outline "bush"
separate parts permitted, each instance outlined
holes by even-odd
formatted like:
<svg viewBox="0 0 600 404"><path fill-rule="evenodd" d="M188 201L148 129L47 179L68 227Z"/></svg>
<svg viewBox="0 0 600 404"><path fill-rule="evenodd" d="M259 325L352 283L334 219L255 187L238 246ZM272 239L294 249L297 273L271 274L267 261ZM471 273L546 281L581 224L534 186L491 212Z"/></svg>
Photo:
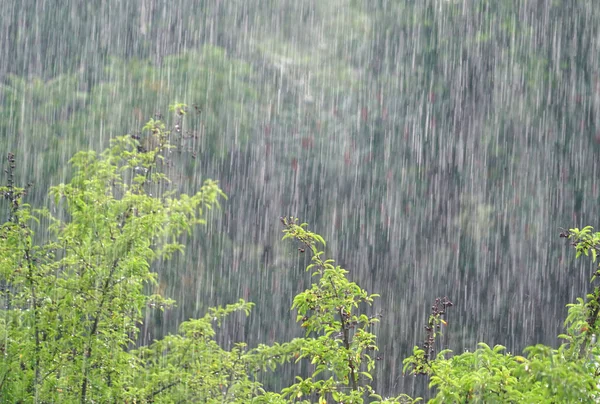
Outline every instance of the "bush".
<svg viewBox="0 0 600 404"><path fill-rule="evenodd" d="M566 333L559 336L565 342L556 349L542 345L527 346L523 357L504 352L506 347L499 345L492 348L482 342L474 352L467 352L451 357L451 351L446 349L433 358L434 339L441 334L437 330L443 321L444 310L440 310L434 305L427 329L429 335L422 348L415 346L412 356L404 360L404 371L429 376L431 388L435 388L436 394L431 403L462 402L521 402L530 403L553 402L598 402L600 398L598 387L600 349L595 342L599 331L600 287L596 286L586 300L578 299L577 303L569 305L569 311L565 323ZM600 244L600 233L591 234L591 226L581 230L573 228L560 236L570 239L577 252L577 257L583 254L595 261ZM592 283L600 272L598 269L592 277Z"/></svg>

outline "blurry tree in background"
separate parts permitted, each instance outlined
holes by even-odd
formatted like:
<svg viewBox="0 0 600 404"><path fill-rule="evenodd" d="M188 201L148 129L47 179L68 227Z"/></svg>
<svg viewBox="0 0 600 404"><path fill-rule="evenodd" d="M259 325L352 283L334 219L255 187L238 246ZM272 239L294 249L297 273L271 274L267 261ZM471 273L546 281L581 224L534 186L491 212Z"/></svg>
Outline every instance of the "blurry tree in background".
<svg viewBox="0 0 600 404"><path fill-rule="evenodd" d="M382 364L373 384L378 391L410 390L413 378L401 378L401 360L420 336L414 328L435 296L449 296L456 304L450 321L458 330L448 335L456 350L475 349L480 339L516 351L535 342L555 345L565 304L586 291L587 275L582 265L565 267L566 248L553 248L542 235L551 234L559 227L594 222L600 191L596 164L600 148L599 42L600 10L593 0L522 1L372 0L203 1L94 3L66 0L58 7L44 0L0 1L0 150L18 151L17 182L35 182L28 192L33 204L46 205L46 188L69 179L68 159L78 150L103 150L115 136L134 131L174 100L190 104L178 156L173 186L183 192L200 189L202 178L216 178L230 198L223 215L210 220L206 232L193 231L186 258L175 256L171 266L158 265L157 288L178 299L178 308L150 316L139 338L143 344L175 330L182 320L204 314L209 306L244 299L256 302L257 311L275 313L274 317L252 316L247 326L231 325L224 330L223 341L243 336L251 342L298 337L287 310L297 289L311 282L302 271L276 271L282 267L304 267L306 258L292 258L278 243L278 217L287 212L313 223L327 223L322 232L332 252L354 267L358 283L385 296L380 303L395 308L381 328ZM284 368L272 382L281 388L295 373ZM48 238L43 225L37 235Z"/></svg>

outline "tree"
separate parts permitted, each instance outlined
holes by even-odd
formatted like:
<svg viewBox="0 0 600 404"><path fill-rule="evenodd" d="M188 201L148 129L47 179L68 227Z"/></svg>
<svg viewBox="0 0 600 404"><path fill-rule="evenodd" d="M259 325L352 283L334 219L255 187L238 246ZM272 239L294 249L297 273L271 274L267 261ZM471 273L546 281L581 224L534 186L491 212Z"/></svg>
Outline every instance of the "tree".
<svg viewBox="0 0 600 404"><path fill-rule="evenodd" d="M28 190L16 186L13 181L17 158L9 154L9 182L0 191L9 206L9 220L0 227L0 277L3 306L0 324L2 358L0 364L0 394L8 401L61 402L77 400L84 402L120 401L127 389L123 390L123 376L135 364L131 353L145 306L163 307L173 302L156 295L147 297L143 287L156 281L156 274L150 270L152 263L183 250L178 236L205 222L205 211L216 206L224 195L215 181L206 180L203 187L194 195L179 194L174 191L164 191L170 182L162 170L166 166L165 152L172 147L169 142L170 133L161 121L150 121L144 129L156 141L154 149L146 150L131 136L122 136L113 140L109 149L100 154L91 151L77 153L71 161L74 170L71 182L54 187L50 191L55 207L64 219L46 209L34 210L23 201ZM38 242L34 229L42 221L49 224L51 241Z"/></svg>

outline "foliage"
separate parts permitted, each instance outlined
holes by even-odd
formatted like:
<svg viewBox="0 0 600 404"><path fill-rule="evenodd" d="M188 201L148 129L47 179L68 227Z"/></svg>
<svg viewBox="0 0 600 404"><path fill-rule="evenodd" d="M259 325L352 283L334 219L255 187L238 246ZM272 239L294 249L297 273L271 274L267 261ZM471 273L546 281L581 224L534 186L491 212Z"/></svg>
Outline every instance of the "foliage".
<svg viewBox="0 0 600 404"><path fill-rule="evenodd" d="M313 280L309 288L296 294L291 307L306 335L287 342L249 348L245 342L237 342L226 350L217 343L217 331L225 318L238 312L248 316L254 304L243 301L210 309L203 317L182 322L178 332L141 347L134 344L146 310L169 308L176 302L160 294L148 295L143 287L157 282L151 265L185 250L180 238L206 222L206 213L226 197L215 181L207 180L193 196L170 189L170 151L177 151L188 106L179 102L169 108L174 116L173 131L160 119L150 119L143 128L144 138L139 135L115 137L104 153L79 152L70 160L74 171L70 181L49 189L54 209L35 209L25 202L29 187L15 186L16 155L8 154L8 182L0 191L8 207L8 219L0 228L0 297L2 304L0 323L0 395L10 402L232 402L285 403L289 402L408 403L420 401L404 395L383 399L371 385L379 356L375 328L383 315L370 311L377 294L370 294L348 278L348 271L324 256L325 240L294 217L281 217L284 238L299 242L298 254L310 254L309 270ZM595 342L600 332L600 285L585 297L570 305L561 345L556 349L541 344L527 347L522 356L505 352L505 346L480 343L475 351L454 355L447 349L435 354L447 309L454 305L446 298L435 300L425 328L428 337L404 362L404 372L427 376L436 396L430 402L587 402L600 400L598 386L600 349ZM309 371L278 392L265 390L259 374L279 370L283 364L305 362ZM600 247L600 234L589 227L564 231L561 236L569 239L578 257L585 254L595 263ZM36 234L35 229L47 226L52 236L48 240ZM598 268L592 276L592 283L600 273Z"/></svg>
<svg viewBox="0 0 600 404"><path fill-rule="evenodd" d="M9 155L9 182L0 191L9 205L9 220L0 227L0 279L3 308L0 322L2 358L0 366L0 394L8 401L62 402L79 399L83 402L121 401L132 394L124 376L139 369L132 349L146 305L164 307L173 303L167 298L144 295L144 286L156 282L156 274L150 270L152 263L184 249L178 237L205 221L206 211L218 205L218 199L225 196L215 181L207 180L198 192L192 195L160 190L169 184L164 172L165 152L171 147L168 141L169 133L161 122L153 121L147 125L148 137L156 139L156 147L146 151L133 136L116 137L101 155L91 151L78 153L70 160L75 172L70 182L51 188L50 193L64 220L46 210L34 210L23 201L27 190L15 186L12 179L16 163L14 155ZM51 241L37 243L31 223L46 220L53 235ZM240 303L239 309L249 307Z"/></svg>
<svg viewBox="0 0 600 404"><path fill-rule="evenodd" d="M347 278L347 271L339 266L334 266L334 260L321 258L325 252L320 250L319 245L325 248L325 241L321 236L308 230L306 223L298 224L298 219L293 217L280 219L284 227L284 239L293 238L302 244L297 250L302 253L308 250L312 254L311 263L307 268L317 280L313 282L312 287L298 294L294 299L292 309L297 309L297 320L307 332L297 359L308 358L315 369L308 378L297 377L297 383L281 391L284 397L297 398L313 395L319 396L319 401L327 402L329 396L334 402L351 403L362 403L365 393L381 400L368 383L373 379L372 375L377 357L376 337L372 330L374 325L379 322L381 314L369 315L356 311L363 306L370 306L378 294L369 294Z"/></svg>
<svg viewBox="0 0 600 404"><path fill-rule="evenodd" d="M243 301L210 309L204 317L183 322L178 333L136 348L135 341L146 310L171 308L175 301L158 294L146 295L144 286L157 282L151 264L185 250L179 238L206 221L206 213L226 197L215 181L209 180L192 196L169 189L169 157L188 107L180 103L172 106L175 130L170 132L164 122L151 118L143 128L144 140L139 135L115 137L109 148L100 154L90 151L77 153L71 160L74 172L70 181L49 189L56 215L45 209L34 209L24 202L28 189L15 186L14 173L18 159L9 153L8 183L0 191L8 206L9 218L0 228L0 298L3 303L0 321L0 395L9 402L249 402L307 402L311 400L361 403L369 394L374 402L414 402L406 395L384 400L369 385L375 367L377 347L373 328L381 316L359 313L376 298L345 277L348 272L324 258L317 245L325 246L325 240L292 218L282 218L284 237L300 241L299 252L313 254L308 269L316 280L310 288L298 294L292 305L307 335L282 344L260 345L250 350L242 341L227 350L220 347L216 339L216 329L228 315L241 312L248 316L254 304ZM283 363L306 361L312 366L311 374L279 392L266 392L257 378L258 372L274 370ZM53 236L46 241L37 236L34 229L46 222Z"/></svg>
<svg viewBox="0 0 600 404"><path fill-rule="evenodd" d="M488 337L503 337L507 325L494 316L479 316L481 312L507 313L514 297L530 296L536 304L540 290L551 290L552 298L529 309L512 311L511 340L520 347L529 335L549 344L554 335L538 325L561 309L571 297L563 285L574 278L558 264L559 252L538 239L564 221L587 222L595 213L589 201L599 200L600 186L585 162L599 160L598 36L600 9L593 0L532 2L464 0L380 0L358 1L273 0L182 2L70 2L68 7L50 7L35 0L4 0L2 11L4 62L0 68L0 150L19 150L21 178L34 172L38 185L30 190L30 201L41 207L46 185L64 181L66 160L76 150L105 148L111 135L135 128L156 111L165 111L167 100L189 100L203 110L196 125L207 157L199 160L188 180L219 172L236 195L228 205L232 212L244 212L245 220L223 220L219 248L197 248L212 254L197 257L221 302L234 301L243 287L259 291L265 267L277 288L267 299L255 298L266 309L279 310L300 275L274 271L276 259L262 259L262 248L278 255L272 223L281 212L294 212L311 223L332 223L326 234L331 250L345 249L344 259L356 263L359 279L373 276L372 289L402 298L381 328L380 346L408 353L408 338L397 339L393 326L406 333L417 321L412 306L424 307L430 296L410 284L415 267L438 288L456 284L469 291L469 303L455 308L465 333L457 339L472 348L475 324ZM177 289L177 280L196 270L174 262L169 271L168 286ZM182 301L166 328L176 329L175 322L201 311ZM273 327L271 320L253 323L251 335L262 335ZM388 370L377 379L389 387L398 382L398 374ZM510 288L496 299L488 299L497 284ZM395 355L385 355L385 369L395 369ZM412 237L410 229L419 229L420 237ZM205 307L210 301L206 296L198 306ZM289 196L290 187L303 190Z"/></svg>
<svg viewBox="0 0 600 404"><path fill-rule="evenodd" d="M597 402L600 397L599 385L600 369L600 348L595 341L600 332L599 310L600 306L600 286L596 285L586 300L579 298L576 303L568 305L569 309L565 324L566 332L558 337L566 341L556 349L540 344L526 347L524 357L504 352L506 347L499 345L492 347L480 342L476 351L451 356L451 350L443 350L434 359L429 355L430 349L439 333L430 334L422 349L415 345L412 356L404 360L404 372L428 375L430 388L435 388L436 394L431 403L460 402ZM592 233L592 228L588 226L580 230L577 228L562 232L560 236L570 239L578 257L582 255L589 256L595 264L600 243L600 233ZM443 322L442 313L434 307L426 330L431 330L431 325ZM591 278L593 283L600 272L596 270Z"/></svg>

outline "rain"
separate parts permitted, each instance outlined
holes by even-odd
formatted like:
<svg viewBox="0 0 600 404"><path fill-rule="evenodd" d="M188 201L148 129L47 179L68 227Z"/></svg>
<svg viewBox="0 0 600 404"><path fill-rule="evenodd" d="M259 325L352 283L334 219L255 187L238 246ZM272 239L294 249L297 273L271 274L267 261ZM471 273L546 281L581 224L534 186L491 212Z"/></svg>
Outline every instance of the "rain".
<svg viewBox="0 0 600 404"><path fill-rule="evenodd" d="M474 349L478 341L506 346L511 353L537 342L557 347L568 304L589 291L590 262L576 261L574 252L559 235L562 229L598 224L593 204L600 201L599 163L600 159L600 8L593 0L327 0L85 1L5 0L0 3L0 153L4 165L8 151L16 154L16 181L31 184L26 202L34 206L51 206L47 188L69 180L69 159L79 150L103 150L116 135L137 134L150 118L174 122L168 105L185 102L190 110L176 129L184 134L173 156L173 187L188 194L197 191L207 178L217 180L228 198L210 214L207 223L185 238L186 253L154 266L159 282L153 291L177 300L177 306L166 311L148 310L138 341L142 345L176 331L180 322L205 315L209 307L244 299L257 304L248 318L233 316L218 334L224 348L242 340L251 346L287 341L304 334L290 308L295 295L310 286L309 258L283 237L280 216L297 216L327 240L327 254L350 272L349 277L369 292L381 295L372 310L383 313L377 331L380 356L373 386L382 394L424 394L424 380L402 375L402 362L425 337L424 328L434 299L447 296L455 305L449 309L442 344L456 352ZM288 385L302 368L290 365L264 382L273 390Z"/></svg>

